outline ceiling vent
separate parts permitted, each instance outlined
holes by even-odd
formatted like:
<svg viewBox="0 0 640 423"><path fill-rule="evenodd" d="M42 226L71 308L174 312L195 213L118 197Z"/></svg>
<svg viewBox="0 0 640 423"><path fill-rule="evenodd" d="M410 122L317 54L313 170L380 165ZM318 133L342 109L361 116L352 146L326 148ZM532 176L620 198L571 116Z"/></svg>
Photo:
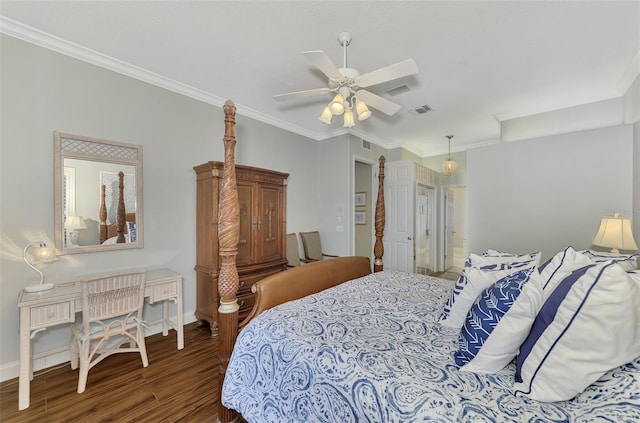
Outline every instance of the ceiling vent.
<svg viewBox="0 0 640 423"><path fill-rule="evenodd" d="M415 107L408 110L411 114L418 115L420 115L425 114L433 109L430 106L425 104L425 105Z"/></svg>
<svg viewBox="0 0 640 423"><path fill-rule="evenodd" d="M405 92L409 91L409 87L405 84L391 89L385 92L391 96L396 96Z"/></svg>
<svg viewBox="0 0 640 423"><path fill-rule="evenodd" d="M364 149L371 150L371 143L363 139L362 142L362 148Z"/></svg>

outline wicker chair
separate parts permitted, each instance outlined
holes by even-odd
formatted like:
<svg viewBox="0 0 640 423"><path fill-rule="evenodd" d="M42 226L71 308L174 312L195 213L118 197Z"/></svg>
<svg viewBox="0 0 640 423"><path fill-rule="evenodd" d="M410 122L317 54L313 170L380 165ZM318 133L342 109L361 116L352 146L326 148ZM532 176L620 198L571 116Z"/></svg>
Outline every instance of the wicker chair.
<svg viewBox="0 0 640 423"><path fill-rule="evenodd" d="M325 253L322 252L321 242L320 239L320 235L318 231L314 231L310 232L299 232L302 242L306 261L315 261L322 260L325 258L333 258L338 256Z"/></svg>
<svg viewBox="0 0 640 423"><path fill-rule="evenodd" d="M84 392L89 370L105 358L116 353L139 352L144 367L148 367L148 361L145 342L142 315L146 277L146 271L136 271L107 275L91 279L81 280L82 322L72 327L72 337L70 345L72 370L79 367L78 393Z"/></svg>

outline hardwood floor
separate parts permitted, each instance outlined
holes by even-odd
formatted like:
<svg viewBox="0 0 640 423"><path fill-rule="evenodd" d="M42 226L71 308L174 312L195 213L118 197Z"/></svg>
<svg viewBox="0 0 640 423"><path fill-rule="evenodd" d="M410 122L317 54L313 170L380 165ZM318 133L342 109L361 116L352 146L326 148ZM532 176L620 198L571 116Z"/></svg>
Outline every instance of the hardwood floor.
<svg viewBox="0 0 640 423"><path fill-rule="evenodd" d="M197 322L185 326L185 349L176 350L176 332L171 330L166 338L159 334L148 337L146 341L149 363L149 367L143 368L139 354L135 353L117 354L96 365L89 373L86 392L77 394L78 371L71 371L69 363L36 372L31 384L31 406L26 410L18 411L18 378L0 383L0 421L5 423L22 422L172 422L195 422L202 423L215 422L217 418L218 378L218 341L209 337L209 327L198 327Z"/></svg>

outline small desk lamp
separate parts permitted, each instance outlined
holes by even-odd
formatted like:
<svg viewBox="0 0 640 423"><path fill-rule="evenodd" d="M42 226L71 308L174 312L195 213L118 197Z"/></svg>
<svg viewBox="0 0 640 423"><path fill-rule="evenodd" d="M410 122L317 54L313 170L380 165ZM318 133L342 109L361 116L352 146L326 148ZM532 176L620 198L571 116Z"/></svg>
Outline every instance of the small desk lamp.
<svg viewBox="0 0 640 423"><path fill-rule="evenodd" d="M55 253L55 249L52 247L48 247L44 242L41 241L37 242L32 242L26 245L23 251L23 259L26 264L40 275L40 284L29 286L24 288L25 292L40 292L54 288L54 284L50 283L44 283L44 274L35 266L39 264L49 263L57 260ZM34 259L32 265L27 258L27 251L31 246L36 246L33 250L33 255Z"/></svg>
<svg viewBox="0 0 640 423"><path fill-rule="evenodd" d="M631 223L630 219L620 218L619 213L615 212L613 217L602 217L600 226L592 244L598 246L610 248L612 253L619 253L619 250L638 250L638 247L634 239L631 228Z"/></svg>

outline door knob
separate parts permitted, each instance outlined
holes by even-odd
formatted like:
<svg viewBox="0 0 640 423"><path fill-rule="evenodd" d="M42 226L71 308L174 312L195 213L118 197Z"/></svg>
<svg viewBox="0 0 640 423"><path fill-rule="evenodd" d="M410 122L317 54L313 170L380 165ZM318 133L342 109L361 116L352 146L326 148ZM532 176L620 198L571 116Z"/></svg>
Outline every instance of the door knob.
<svg viewBox="0 0 640 423"><path fill-rule="evenodd" d="M408 236L407 238L408 240L412 240L412 236Z"/></svg>

